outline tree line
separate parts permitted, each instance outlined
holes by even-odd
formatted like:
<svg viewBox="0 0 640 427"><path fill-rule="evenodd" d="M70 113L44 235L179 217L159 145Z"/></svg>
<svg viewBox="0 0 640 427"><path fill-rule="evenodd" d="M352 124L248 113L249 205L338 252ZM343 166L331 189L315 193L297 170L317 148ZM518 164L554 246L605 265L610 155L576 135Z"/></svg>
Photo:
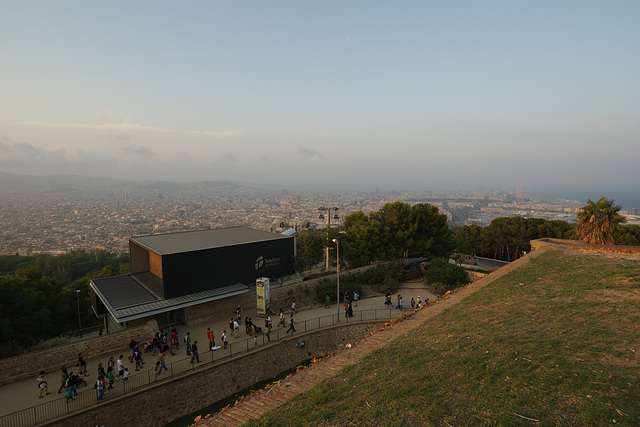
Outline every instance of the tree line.
<svg viewBox="0 0 640 427"><path fill-rule="evenodd" d="M79 328L79 319L83 328L100 323L90 308L89 279L108 277L129 272L129 255L115 255L104 251L92 252L76 251L62 255L35 255L26 257L12 256L0 256L0 291L2 295L0 302L0 357L6 357L27 351L40 342ZM78 311L78 298L80 307Z"/></svg>
<svg viewBox="0 0 640 427"><path fill-rule="evenodd" d="M433 281L446 282L444 273L453 280L446 286L453 286L460 281L457 271L448 271L448 265L437 260L447 260L454 251L470 255L475 255L511 261L530 250L530 240L545 237L582 240L588 243L603 244L640 245L640 226L623 225L624 219L619 213L620 207L604 197L596 202L590 200L579 212L576 223L554 220L507 217L496 218L486 227L475 225L450 228L445 215L439 212L438 208L427 203L411 205L401 202L388 203L378 210L367 214L361 211L350 214L345 219L341 228L302 231L297 239L297 255L293 261L297 271L307 270L322 261L326 246L334 264L336 259L336 246L332 239L339 241L340 261L343 266L354 267L403 258L427 258L434 263L428 275ZM40 341L79 328L76 290L80 290L80 318L83 327L99 324L90 307L89 280L130 273L129 254L116 255L103 251L88 252L76 251L61 255L0 256L0 291L4 297L0 301L0 357L22 352Z"/></svg>
<svg viewBox="0 0 640 427"><path fill-rule="evenodd" d="M625 219L620 214L621 207L603 197L596 202L590 200L580 209L575 223L559 220L548 220L539 218L505 217L494 218L488 226L470 225L449 228L445 214L439 213L438 208L427 203L411 205L401 202L390 203L368 214L359 211L346 216L342 228L302 231L297 240L297 254L295 265L298 272L322 262L325 246L329 248L331 259L336 260L334 238L340 242L340 262L350 268L404 257L447 258L454 251L464 254L510 261L515 260L530 250L530 241L542 238L553 238L579 240L589 244L611 244L640 246L640 225L623 225Z"/></svg>

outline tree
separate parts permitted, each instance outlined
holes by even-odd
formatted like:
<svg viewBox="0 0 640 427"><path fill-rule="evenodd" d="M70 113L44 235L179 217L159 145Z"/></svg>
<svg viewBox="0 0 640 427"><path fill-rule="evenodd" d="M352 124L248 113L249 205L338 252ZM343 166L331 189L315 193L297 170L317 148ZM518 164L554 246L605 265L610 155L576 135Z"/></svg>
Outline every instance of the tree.
<svg viewBox="0 0 640 427"><path fill-rule="evenodd" d="M407 203L398 201L385 204L379 211L371 213L371 216L380 221L389 234L388 244L392 252L393 258L407 257L409 249L413 242L418 225L414 218L412 206Z"/></svg>
<svg viewBox="0 0 640 427"><path fill-rule="evenodd" d="M448 258L454 247L453 234L449 227L446 215L440 213L437 207L427 203L420 203L412 206L412 215L416 228L408 250L413 256L434 257L443 257Z"/></svg>
<svg viewBox="0 0 640 427"><path fill-rule="evenodd" d="M640 246L640 226L636 225L625 225L617 228L614 238L615 244L619 245L623 245Z"/></svg>
<svg viewBox="0 0 640 427"><path fill-rule="evenodd" d="M378 218L374 215L366 215L361 211L357 211L345 217L344 224L345 235L341 242L341 258L345 260L350 266L355 267L366 265L379 260L383 260L387 259L388 239L387 232Z"/></svg>
<svg viewBox="0 0 640 427"><path fill-rule="evenodd" d="M454 236L455 249L460 253L474 256L482 253L483 247L482 232L483 228L475 224L470 225L466 225L457 229Z"/></svg>
<svg viewBox="0 0 640 427"><path fill-rule="evenodd" d="M326 238L323 235L324 233L317 231L301 231L296 240L297 246L297 256L303 260L307 267L317 264L322 258Z"/></svg>
<svg viewBox="0 0 640 427"><path fill-rule="evenodd" d="M619 224L623 223L627 220L618 212L622 209L620 205L614 205L614 200L608 200L603 196L596 203L588 198L587 204L581 208L577 216L577 224L576 231L578 236L584 243L600 245L609 244L614 244L613 236Z"/></svg>
<svg viewBox="0 0 640 427"><path fill-rule="evenodd" d="M524 218L520 217L502 217L493 219L489 225L483 229L484 240L489 244L493 251L492 258L510 261L514 260L521 256L522 252L530 250L530 240L529 235Z"/></svg>

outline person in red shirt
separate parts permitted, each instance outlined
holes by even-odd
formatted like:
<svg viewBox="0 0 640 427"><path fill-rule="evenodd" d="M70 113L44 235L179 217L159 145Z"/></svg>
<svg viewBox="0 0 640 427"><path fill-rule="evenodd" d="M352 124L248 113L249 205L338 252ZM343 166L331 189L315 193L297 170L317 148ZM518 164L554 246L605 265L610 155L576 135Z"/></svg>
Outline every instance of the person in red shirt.
<svg viewBox="0 0 640 427"><path fill-rule="evenodd" d="M207 338L209 342L209 345L210 351L213 350L214 344L214 337L212 332L211 332L210 328L207 328Z"/></svg>

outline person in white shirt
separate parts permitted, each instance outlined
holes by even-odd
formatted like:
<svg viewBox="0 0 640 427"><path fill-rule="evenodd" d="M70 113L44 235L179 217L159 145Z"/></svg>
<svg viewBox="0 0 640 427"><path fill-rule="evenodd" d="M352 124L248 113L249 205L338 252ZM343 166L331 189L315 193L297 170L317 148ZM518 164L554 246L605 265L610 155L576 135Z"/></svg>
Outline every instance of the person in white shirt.
<svg viewBox="0 0 640 427"><path fill-rule="evenodd" d="M124 369L125 369L123 360L123 355L120 355L116 363L117 364L118 376L120 376L120 377L124 375Z"/></svg>

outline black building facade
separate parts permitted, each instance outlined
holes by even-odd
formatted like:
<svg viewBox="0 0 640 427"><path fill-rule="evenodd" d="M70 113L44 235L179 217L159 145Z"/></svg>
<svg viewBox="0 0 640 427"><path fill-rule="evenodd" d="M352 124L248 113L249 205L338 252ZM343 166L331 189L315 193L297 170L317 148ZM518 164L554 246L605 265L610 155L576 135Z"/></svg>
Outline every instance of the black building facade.
<svg viewBox="0 0 640 427"><path fill-rule="evenodd" d="M93 309L98 317L106 317L115 324L122 324L128 321L175 310L247 292L259 277L280 278L293 274L292 259L295 253L295 237L242 227L133 237L129 239L131 267L132 274L91 280Z"/></svg>

